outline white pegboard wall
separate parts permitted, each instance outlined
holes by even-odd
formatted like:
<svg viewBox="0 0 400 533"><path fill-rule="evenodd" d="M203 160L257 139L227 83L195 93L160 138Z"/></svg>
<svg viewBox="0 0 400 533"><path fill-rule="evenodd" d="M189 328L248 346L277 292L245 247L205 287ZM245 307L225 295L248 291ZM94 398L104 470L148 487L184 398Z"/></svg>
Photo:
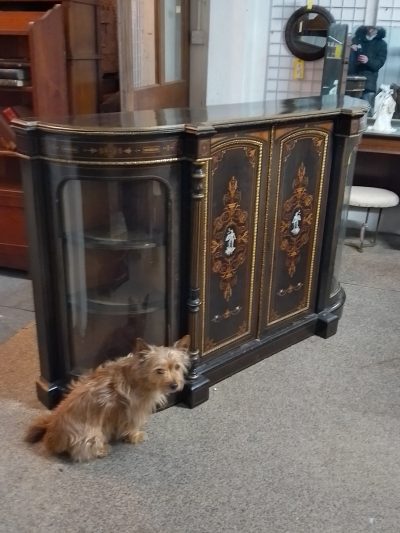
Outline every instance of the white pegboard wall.
<svg viewBox="0 0 400 533"><path fill-rule="evenodd" d="M293 56L287 48L284 38L284 33L287 20L296 9L305 6L305 0L271 0L271 21L269 37L265 91L265 100L273 100L277 98L295 97L313 94L319 94L323 67L323 59L304 63L304 80L293 80ZM329 10L337 22L347 24L349 28L349 33L353 33L357 27L365 23L367 15L367 0L320 0L313 3ZM400 0L376 0L372 10L376 13L375 23L386 28L387 32L387 40L389 49L399 42L399 31L395 30L400 27ZM371 0L368 7L371 9Z"/></svg>

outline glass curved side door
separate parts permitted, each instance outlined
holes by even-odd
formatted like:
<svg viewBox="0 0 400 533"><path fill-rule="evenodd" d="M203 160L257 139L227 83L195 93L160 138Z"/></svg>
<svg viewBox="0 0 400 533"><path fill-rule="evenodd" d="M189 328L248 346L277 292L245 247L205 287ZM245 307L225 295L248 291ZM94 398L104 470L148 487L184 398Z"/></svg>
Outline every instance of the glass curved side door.
<svg viewBox="0 0 400 533"><path fill-rule="evenodd" d="M329 298L333 298L338 294L341 289L341 282L340 284L342 261L343 251L345 243L347 223L349 208L349 204L351 188L353 181L354 171L357 153L357 149L358 145L357 140L353 138L352 141L354 145L350 152L349 151L347 172L345 178L342 206L340 213L340 220L338 220L337 246L334 260L331 284Z"/></svg>
<svg viewBox="0 0 400 533"><path fill-rule="evenodd" d="M168 326L170 313L168 291L170 240L169 192L166 184L155 178L130 180L114 179L72 179L64 182L59 193L61 208L63 251L68 330L70 369L73 374L95 366L108 359L126 355L133 349L136 338L141 337L153 344L164 344L168 342Z"/></svg>

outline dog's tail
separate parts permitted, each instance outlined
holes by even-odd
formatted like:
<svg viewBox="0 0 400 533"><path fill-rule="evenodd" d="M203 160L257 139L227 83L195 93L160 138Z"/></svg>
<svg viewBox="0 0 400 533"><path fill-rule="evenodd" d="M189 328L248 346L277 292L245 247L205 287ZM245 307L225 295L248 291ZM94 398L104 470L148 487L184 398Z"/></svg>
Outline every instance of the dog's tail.
<svg viewBox="0 0 400 533"><path fill-rule="evenodd" d="M34 443L38 442L42 440L48 428L49 423L51 419L52 415L51 413L46 413L35 420L28 429L25 435L25 441L30 443Z"/></svg>

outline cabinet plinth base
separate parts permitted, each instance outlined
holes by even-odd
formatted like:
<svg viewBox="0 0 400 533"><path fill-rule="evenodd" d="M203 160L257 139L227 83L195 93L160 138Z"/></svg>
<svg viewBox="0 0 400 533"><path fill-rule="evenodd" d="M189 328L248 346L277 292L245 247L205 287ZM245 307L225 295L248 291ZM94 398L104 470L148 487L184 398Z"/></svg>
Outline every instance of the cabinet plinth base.
<svg viewBox="0 0 400 533"><path fill-rule="evenodd" d="M330 313L323 313L319 316L316 328L316 335L326 339L336 334L338 326L339 318L336 314Z"/></svg>
<svg viewBox="0 0 400 533"><path fill-rule="evenodd" d="M48 409L53 409L62 399L66 392L66 388L59 383L50 383L42 378L36 382L36 386L37 396L40 402L44 404Z"/></svg>
<svg viewBox="0 0 400 533"><path fill-rule="evenodd" d="M209 394L210 380L203 375L199 375L196 379L187 382L181 396L181 399L184 404L190 408L193 408L208 400Z"/></svg>
<svg viewBox="0 0 400 533"><path fill-rule="evenodd" d="M343 312L343 307L346 299L346 295L344 290L341 286L335 297L335 303L329 308L324 310L318 314L318 319L317 321L315 334L321 337L326 339L332 336L337 333L338 324Z"/></svg>

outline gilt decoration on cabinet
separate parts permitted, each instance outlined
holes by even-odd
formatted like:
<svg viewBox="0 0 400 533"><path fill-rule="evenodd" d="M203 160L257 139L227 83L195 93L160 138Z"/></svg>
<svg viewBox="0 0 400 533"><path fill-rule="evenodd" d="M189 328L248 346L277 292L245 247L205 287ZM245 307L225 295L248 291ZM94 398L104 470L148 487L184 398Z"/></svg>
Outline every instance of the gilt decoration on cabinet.
<svg viewBox="0 0 400 533"><path fill-rule="evenodd" d="M312 282L316 256L318 252L318 233L320 226L321 202L325 176L329 139L329 133L325 131L308 129L289 134L280 139L278 146L279 159L275 163L278 167L278 182L275 199L275 207L273 239L271 257L273 263L272 272L269 283L268 307L266 321L267 327L311 309L315 287Z"/></svg>
<svg viewBox="0 0 400 533"><path fill-rule="evenodd" d="M237 283L237 272L240 267L246 260L248 245L249 234L248 225L248 212L242 209L240 204L241 198L241 193L238 187L238 183L236 178L232 176L228 185L228 191L224 196L223 201L225 205L223 212L214 219L213 226L213 234L211 243L212 263L212 271L220 276L220 282L219 286L224 296L224 298L228 303L232 295L232 289Z"/></svg>
<svg viewBox="0 0 400 533"><path fill-rule="evenodd" d="M83 162L86 160L91 160L94 156L100 160L108 160L131 161L133 156L139 161L143 160L148 161L148 158L153 158L157 156L161 158L178 158L182 153L182 147L180 142L176 139L163 141L150 142L126 141L104 143L100 142L70 141L72 140L64 141L57 138L55 139L49 136L45 136L42 141L45 147L49 157L62 160Z"/></svg>
<svg viewBox="0 0 400 533"><path fill-rule="evenodd" d="M280 249L286 253L286 266L289 275L292 279L296 271L296 264L301 260L301 250L309 241L312 228L313 218L313 196L307 192L308 180L305 167L303 162L301 162L293 183L293 193L291 197L284 202L283 211L283 215L281 221L280 232L281 238Z"/></svg>
<svg viewBox="0 0 400 533"><path fill-rule="evenodd" d="M252 327L256 237L258 229L259 198L263 149L263 142L250 139L237 138L232 141L215 143L212 149L212 156L206 220L211 231L207 236L205 246L206 251L203 278L204 307L203 312L203 354L207 354L245 337L250 334Z"/></svg>

